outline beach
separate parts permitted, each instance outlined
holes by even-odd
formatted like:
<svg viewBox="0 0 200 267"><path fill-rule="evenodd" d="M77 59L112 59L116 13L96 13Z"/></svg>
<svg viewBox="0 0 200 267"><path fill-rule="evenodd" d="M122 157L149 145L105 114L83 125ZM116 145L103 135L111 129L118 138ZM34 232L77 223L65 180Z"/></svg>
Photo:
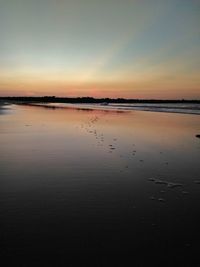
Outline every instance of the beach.
<svg viewBox="0 0 200 267"><path fill-rule="evenodd" d="M131 266L151 266L147 264L166 266L199 266L194 257L199 253L200 195L200 139L196 137L200 132L200 116L196 114L184 114L123 109L82 107L81 105L75 105L64 108L22 105L9 105L0 116L0 193L1 211L0 216L1 254L8 262L12 261L15 266L39 266L45 263L49 266L81 266L111 266L110 261L121 266L128 266L125 261L132 260Z"/></svg>

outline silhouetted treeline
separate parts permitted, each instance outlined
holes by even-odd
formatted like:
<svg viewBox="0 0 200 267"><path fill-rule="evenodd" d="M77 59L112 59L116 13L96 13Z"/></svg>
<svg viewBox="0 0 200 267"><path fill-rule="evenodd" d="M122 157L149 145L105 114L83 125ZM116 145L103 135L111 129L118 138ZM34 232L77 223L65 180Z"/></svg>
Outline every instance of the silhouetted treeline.
<svg viewBox="0 0 200 267"><path fill-rule="evenodd" d="M48 96L45 96L41 97L0 97L0 101L6 101L14 103L39 103L82 103L124 103L199 103L200 105L200 100L187 100L183 99L179 100L172 100L147 99L130 99L118 98L114 99L110 98L103 98L83 97L78 97L74 98L64 97Z"/></svg>

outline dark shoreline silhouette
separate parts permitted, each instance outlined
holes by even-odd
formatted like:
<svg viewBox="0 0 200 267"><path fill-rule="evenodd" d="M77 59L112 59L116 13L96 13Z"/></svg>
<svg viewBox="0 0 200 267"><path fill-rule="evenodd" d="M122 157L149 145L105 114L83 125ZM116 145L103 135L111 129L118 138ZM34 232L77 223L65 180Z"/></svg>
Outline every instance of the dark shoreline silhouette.
<svg viewBox="0 0 200 267"><path fill-rule="evenodd" d="M10 96L8 97L0 97L0 101L4 102L25 103L35 102L44 103L95 103L99 104L104 103L102 104L117 103L123 103L121 104L130 103L147 103L151 104L162 103L175 103L188 104L186 103L200 104L200 100L196 100L192 99L190 100L182 99L178 100L172 99L135 99L115 98L103 98L83 97L62 97L50 96L32 97L20 96L18 97L14 96Z"/></svg>

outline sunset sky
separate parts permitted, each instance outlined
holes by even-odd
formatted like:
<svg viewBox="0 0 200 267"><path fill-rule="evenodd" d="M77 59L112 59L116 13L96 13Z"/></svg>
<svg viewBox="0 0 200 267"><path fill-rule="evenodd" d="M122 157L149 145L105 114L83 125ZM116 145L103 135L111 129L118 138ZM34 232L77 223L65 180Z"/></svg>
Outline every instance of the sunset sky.
<svg viewBox="0 0 200 267"><path fill-rule="evenodd" d="M117 97L132 98L185 98L200 99L200 0L38 0L0 0L0 96L17 95L29 96L44 95L69 96Z"/></svg>

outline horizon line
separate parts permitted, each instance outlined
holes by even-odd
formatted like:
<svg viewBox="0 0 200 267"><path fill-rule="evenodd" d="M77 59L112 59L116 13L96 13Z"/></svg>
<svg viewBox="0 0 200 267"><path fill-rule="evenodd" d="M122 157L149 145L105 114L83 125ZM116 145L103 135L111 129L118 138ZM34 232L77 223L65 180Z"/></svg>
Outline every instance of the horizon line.
<svg viewBox="0 0 200 267"><path fill-rule="evenodd" d="M179 98L175 99L161 98L162 99L158 98L126 98L120 97L116 98L104 97L96 98L98 97L86 96L77 96L73 97L63 96L45 95L41 96L26 96L20 95L22 96L0 96L0 99L13 98L17 99L18 98L38 98L38 99L41 98L58 99L85 99L102 100L122 100L129 101L127 100L135 101L133 100L142 101L200 101L200 97L199 99L193 99Z"/></svg>

